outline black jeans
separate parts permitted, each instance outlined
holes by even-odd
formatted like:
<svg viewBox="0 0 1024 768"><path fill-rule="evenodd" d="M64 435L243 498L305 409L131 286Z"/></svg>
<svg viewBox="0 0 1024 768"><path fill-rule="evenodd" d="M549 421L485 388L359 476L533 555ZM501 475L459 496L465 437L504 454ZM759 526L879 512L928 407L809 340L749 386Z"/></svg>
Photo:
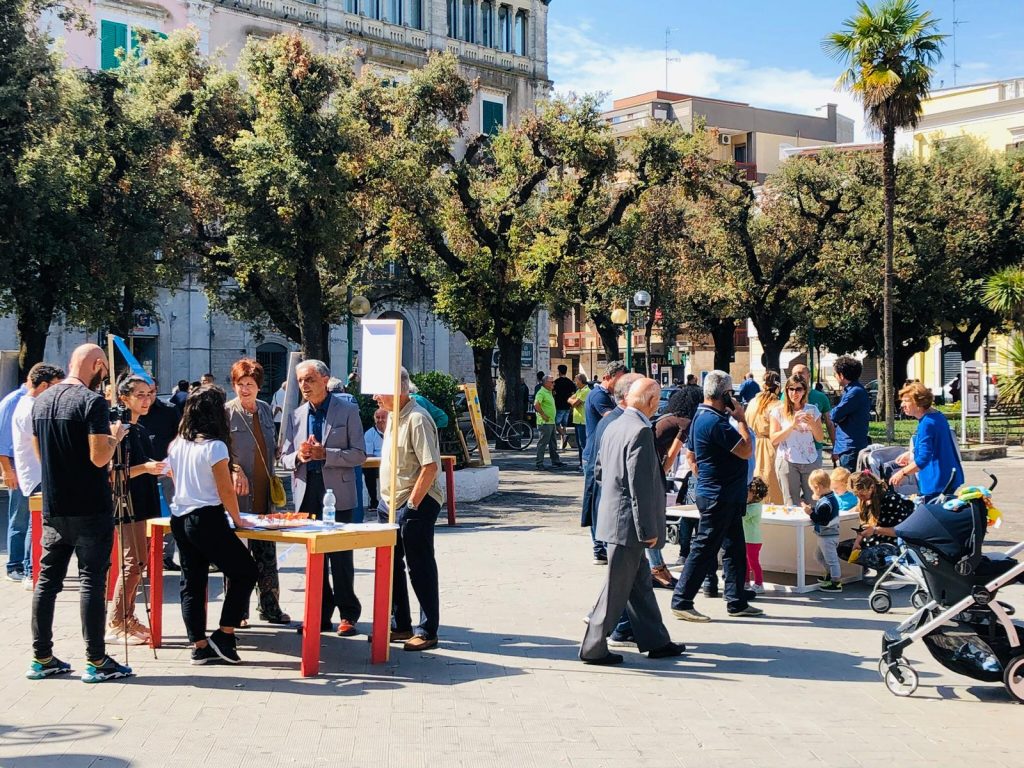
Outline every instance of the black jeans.
<svg viewBox="0 0 1024 768"><path fill-rule="evenodd" d="M736 610L745 608L747 603L741 592L747 573L745 542L742 521L745 510L745 495L739 494L729 498L708 498L697 494L696 503L701 516L697 531L693 538L690 550L672 598L672 609L687 609L693 607L693 601L707 575L716 568L719 548L724 550L723 558L724 594L729 609Z"/></svg>
<svg viewBox="0 0 1024 768"><path fill-rule="evenodd" d="M363 468L362 473L363 473L364 481L369 497L369 503L368 510L376 510L379 504L379 497L378 493L380 472L379 468Z"/></svg>
<svg viewBox="0 0 1024 768"><path fill-rule="evenodd" d="M439 594L438 571L434 549L434 529L440 509L440 503L427 495L416 510L410 510L405 506L398 509L396 519L399 529L394 555L392 613L392 627L397 631L413 630L416 635L432 639L437 636L439 624ZM406 570L408 562L408 575L420 606L420 621L418 627L412 628ZM378 522L388 522L388 509L383 499L378 510Z"/></svg>
<svg viewBox="0 0 1024 768"><path fill-rule="evenodd" d="M44 659L52 655L52 631L56 596L61 592L72 554L77 556L80 585L80 609L82 629L86 644L87 660L96 661L105 658L106 584L113 541L113 515L102 514L77 517L53 516L43 519L42 548L39 578L33 595L32 612L33 649L36 658Z"/></svg>
<svg viewBox="0 0 1024 768"><path fill-rule="evenodd" d="M171 516L171 530L178 548L181 568L180 594L182 615L190 642L194 643L206 639L207 595L210 562L217 564L225 578L225 594L219 625L225 627L238 627L247 610L257 578L257 567L249 551L230 526L223 505L201 507L183 516Z"/></svg>
<svg viewBox="0 0 1024 768"><path fill-rule="evenodd" d="M361 614L361 604L354 590L354 563L352 551L326 553L324 561L322 592L321 625L325 628L332 620L335 609L339 612L340 618L356 624ZM307 485L299 511L308 513L317 520L322 519L322 500L326 491L322 474L310 472L307 476ZM353 509L337 509L336 514L336 521L340 524L352 522Z"/></svg>

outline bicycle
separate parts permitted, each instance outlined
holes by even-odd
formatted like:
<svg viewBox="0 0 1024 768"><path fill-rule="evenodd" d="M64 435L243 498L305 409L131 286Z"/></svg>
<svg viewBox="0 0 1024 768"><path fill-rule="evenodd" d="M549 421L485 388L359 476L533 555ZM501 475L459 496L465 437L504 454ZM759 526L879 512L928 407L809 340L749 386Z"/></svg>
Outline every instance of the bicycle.
<svg viewBox="0 0 1024 768"><path fill-rule="evenodd" d="M485 427L493 435L497 443L503 442L515 450L527 450L534 440L534 431L527 422L519 420L513 421L509 419L509 413L504 413L504 420L500 425L484 416L483 420ZM467 448L471 452L477 448L476 434L470 425L463 430Z"/></svg>

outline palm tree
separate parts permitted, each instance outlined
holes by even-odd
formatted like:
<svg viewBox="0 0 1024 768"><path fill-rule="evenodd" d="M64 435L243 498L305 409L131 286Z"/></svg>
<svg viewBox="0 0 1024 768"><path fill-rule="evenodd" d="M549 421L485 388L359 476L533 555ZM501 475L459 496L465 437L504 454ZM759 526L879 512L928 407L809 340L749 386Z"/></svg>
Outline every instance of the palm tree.
<svg viewBox="0 0 1024 768"><path fill-rule="evenodd" d="M881 0L875 8L860 0L857 14L843 22L843 30L829 35L823 42L824 49L848 68L837 81L837 88L849 89L862 101L868 119L883 135L884 235L883 332L884 336L884 404L887 437L890 442L894 440L894 349L892 315L894 216L896 193L895 134L898 129L916 127L921 113L922 101L928 93L934 65L941 59L940 45L945 36L937 33L937 23L928 11L920 12L914 0Z"/></svg>

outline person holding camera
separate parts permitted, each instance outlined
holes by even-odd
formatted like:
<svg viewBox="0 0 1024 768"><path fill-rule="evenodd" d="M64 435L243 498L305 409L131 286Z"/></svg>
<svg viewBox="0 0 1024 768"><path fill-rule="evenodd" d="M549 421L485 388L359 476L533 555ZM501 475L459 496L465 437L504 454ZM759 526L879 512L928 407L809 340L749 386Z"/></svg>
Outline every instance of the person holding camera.
<svg viewBox="0 0 1024 768"><path fill-rule="evenodd" d="M749 605L754 593L743 588L747 573L745 542L742 521L746 509L748 462L753 452L753 443L745 418L744 408L732 398L732 379L727 372L714 370L704 380L704 402L698 407L691 424L686 446L688 462L697 468L696 502L700 515L698 527L672 598L671 607L676 618L694 622L708 622L710 618L694 608L694 600L706 576L716 568L719 549L724 549L723 568L728 614L734 616L755 616L763 614L761 610ZM736 425L730 424L730 416Z"/></svg>
<svg viewBox="0 0 1024 768"><path fill-rule="evenodd" d="M113 539L114 517L108 466L118 445L129 430L119 422L111 423L109 405L96 391L110 372L101 347L88 343L73 350L68 378L50 387L35 400L32 413L35 449L41 461L43 504L42 558L32 606L33 661L25 675L31 680L71 672L71 666L54 655L52 629L56 598L62 590L72 553L78 558L80 605L86 648L86 667L81 680L90 684L132 675L132 668L119 664L105 653L106 600L105 593Z"/></svg>
<svg viewBox="0 0 1024 768"><path fill-rule="evenodd" d="M131 513L119 520L119 532L122 555L122 576L116 580L106 642L125 642L136 645L147 644L150 639L150 629L135 616L135 598L146 568L147 548L146 520L162 516L157 480L166 470L166 462L154 460L155 452L151 435L140 422L140 417L148 413L154 400L153 389L147 380L137 375L127 375L117 385L117 396L122 413L114 413L118 420L128 423L128 432L125 438L130 477L128 486L131 502Z"/></svg>

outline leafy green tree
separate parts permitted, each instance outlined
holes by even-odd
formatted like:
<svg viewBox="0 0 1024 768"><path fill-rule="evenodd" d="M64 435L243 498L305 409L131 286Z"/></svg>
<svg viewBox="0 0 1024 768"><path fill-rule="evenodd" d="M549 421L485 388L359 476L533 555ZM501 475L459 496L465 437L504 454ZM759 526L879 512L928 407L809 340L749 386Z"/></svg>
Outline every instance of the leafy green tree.
<svg viewBox="0 0 1024 768"><path fill-rule="evenodd" d="M446 322L467 335L476 355L485 355L496 344L499 355L498 407L518 418L522 415L520 364L523 341L530 318L564 274L577 272L582 259L590 258L646 190L692 172L707 154L705 142L672 125L657 126L619 147L601 115L597 98L585 97L574 101L556 100L540 105L536 113L523 115L519 123L493 137L480 135L470 139L462 157L450 156L444 166L417 188L429 192L403 206L409 215L407 234L418 229L418 236L405 238L406 259L433 288L433 308ZM481 403L487 403L484 387L480 386Z"/></svg>
<svg viewBox="0 0 1024 768"><path fill-rule="evenodd" d="M884 234L883 312L884 342L884 404L887 440L894 440L894 371L893 298L896 189L895 134L898 129L917 126L923 101L928 93L934 66L940 59L943 36L937 33L937 23L928 11L920 12L915 0L882 0L873 8L863 0L859 1L857 14L844 22L844 30L830 35L824 41L825 49L848 67L837 84L851 90L862 100L870 122L881 131L883 148Z"/></svg>

